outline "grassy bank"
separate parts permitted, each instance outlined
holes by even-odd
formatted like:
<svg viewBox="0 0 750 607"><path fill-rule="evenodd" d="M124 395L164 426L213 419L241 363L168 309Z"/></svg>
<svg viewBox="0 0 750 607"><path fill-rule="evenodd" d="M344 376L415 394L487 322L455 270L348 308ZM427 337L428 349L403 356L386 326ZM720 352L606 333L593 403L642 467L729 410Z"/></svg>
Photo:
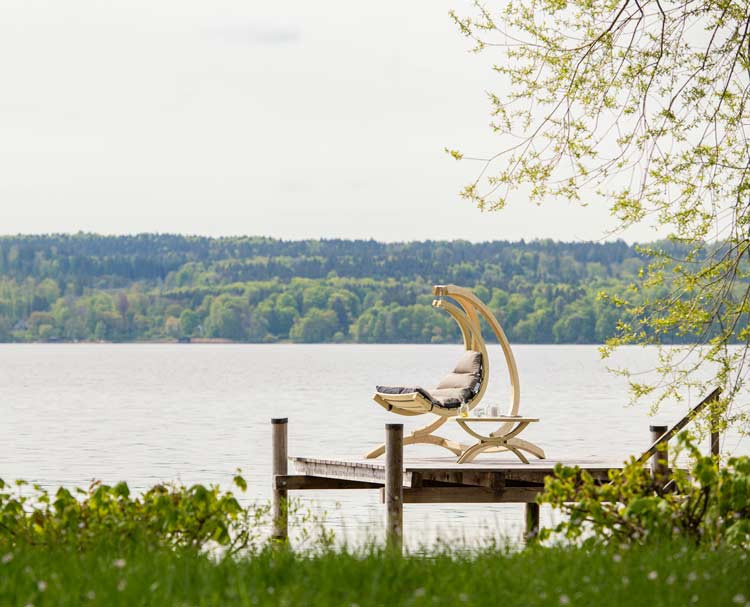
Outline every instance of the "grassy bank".
<svg viewBox="0 0 750 607"><path fill-rule="evenodd" d="M0 604L25 606L136 605L244 606L269 605L311 606L352 605L593 605L685 606L692 605L750 605L750 582L747 553L728 549L709 551L683 546L662 545L621 551L572 549L529 549L516 554L494 549L468 555L435 554L416 557L401 557L374 551L357 554L329 552L314 557L268 550L254 556L217 562L193 551L149 550L136 546L125 553L103 548L81 553L18 547L0 557Z"/></svg>

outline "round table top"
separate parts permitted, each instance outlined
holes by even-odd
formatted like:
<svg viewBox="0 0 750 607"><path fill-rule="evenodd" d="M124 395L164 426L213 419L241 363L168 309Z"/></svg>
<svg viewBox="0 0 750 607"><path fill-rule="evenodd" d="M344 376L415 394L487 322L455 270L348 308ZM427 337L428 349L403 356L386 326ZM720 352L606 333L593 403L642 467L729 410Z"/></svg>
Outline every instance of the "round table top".
<svg viewBox="0 0 750 607"><path fill-rule="evenodd" d="M516 416L509 416L483 417L469 416L463 417L459 415L448 419L456 421L481 422L538 422L539 418Z"/></svg>

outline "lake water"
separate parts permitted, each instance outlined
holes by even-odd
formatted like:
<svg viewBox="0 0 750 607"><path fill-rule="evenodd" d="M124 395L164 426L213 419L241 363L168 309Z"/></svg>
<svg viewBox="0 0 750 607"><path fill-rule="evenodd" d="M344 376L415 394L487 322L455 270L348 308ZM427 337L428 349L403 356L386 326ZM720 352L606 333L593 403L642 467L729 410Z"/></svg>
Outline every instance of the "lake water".
<svg viewBox="0 0 750 607"><path fill-rule="evenodd" d="M0 345L0 478L21 478L50 486L86 486L92 478L110 482L126 479L132 488L142 489L164 479L228 485L235 468L243 468L252 499L267 500L270 494L270 417L289 417L289 453L294 456L360 457L383 438L385 422L404 422L406 432L425 423L427 416L408 418L389 414L370 400L375 384L404 382L431 385L453 367L461 352L461 346L431 345ZM600 457L624 459L647 448L650 423L675 423L698 399L665 408L652 418L643 407L629 407L625 380L608 373L606 364L626 364L648 370L655 360L655 352L625 348L605 364L594 346L515 346L522 387L521 413L542 418L525 431L523 437L542 446L554 459ZM415 543L460 534L469 540L521 533L522 505L460 505L407 505L405 515L407 542ZM380 534L383 512L377 491L297 492L306 504L328 513L330 526L343 538ZM485 402L499 403L505 411L508 389L499 346L489 346L494 369ZM749 441L730 434L723 443L723 451L747 453ZM441 448L407 447L407 455L445 455ZM542 523L549 523L552 513L542 509ZM454 427L446 434L460 439L461 431ZM513 457L506 454L478 456L482 458Z"/></svg>

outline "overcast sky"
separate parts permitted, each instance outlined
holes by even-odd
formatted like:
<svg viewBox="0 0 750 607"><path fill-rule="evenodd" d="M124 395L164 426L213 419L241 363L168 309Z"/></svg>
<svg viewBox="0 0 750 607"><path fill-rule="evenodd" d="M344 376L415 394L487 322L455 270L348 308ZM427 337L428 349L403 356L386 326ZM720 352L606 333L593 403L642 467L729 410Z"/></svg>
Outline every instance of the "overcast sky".
<svg viewBox="0 0 750 607"><path fill-rule="evenodd" d="M481 156L501 147L490 131L485 91L498 86L486 60L471 54L447 15L450 7L463 8L460 0L269 2L218 0L2 0L0 16L0 233L96 231L105 233L176 232L216 235L254 234L290 238L319 237L377 238L381 240L448 239L491 240L547 237L566 240L599 239L610 222L607 210L552 202L536 208L520 196L502 213L481 213L457 195L480 167L454 161L443 152L445 146ZM654 234L646 230L628 233L628 240L651 240Z"/></svg>

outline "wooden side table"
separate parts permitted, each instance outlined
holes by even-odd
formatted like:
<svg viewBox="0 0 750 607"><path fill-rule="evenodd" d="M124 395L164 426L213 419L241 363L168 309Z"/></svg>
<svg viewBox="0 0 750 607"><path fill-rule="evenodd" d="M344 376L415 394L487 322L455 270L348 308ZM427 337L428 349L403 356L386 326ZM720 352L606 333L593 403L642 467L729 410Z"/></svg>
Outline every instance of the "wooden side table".
<svg viewBox="0 0 750 607"><path fill-rule="evenodd" d="M545 453L541 448L532 443L516 437L531 423L538 422L539 418L516 416L479 417L465 417L458 416L449 418L458 423L462 429L479 441L467 449L459 456L457 463L470 463L480 452L487 451L507 450L512 452L525 464L530 463L522 451L530 453L540 459L545 459ZM501 423L500 428L488 434L480 434L469 426L477 423Z"/></svg>

